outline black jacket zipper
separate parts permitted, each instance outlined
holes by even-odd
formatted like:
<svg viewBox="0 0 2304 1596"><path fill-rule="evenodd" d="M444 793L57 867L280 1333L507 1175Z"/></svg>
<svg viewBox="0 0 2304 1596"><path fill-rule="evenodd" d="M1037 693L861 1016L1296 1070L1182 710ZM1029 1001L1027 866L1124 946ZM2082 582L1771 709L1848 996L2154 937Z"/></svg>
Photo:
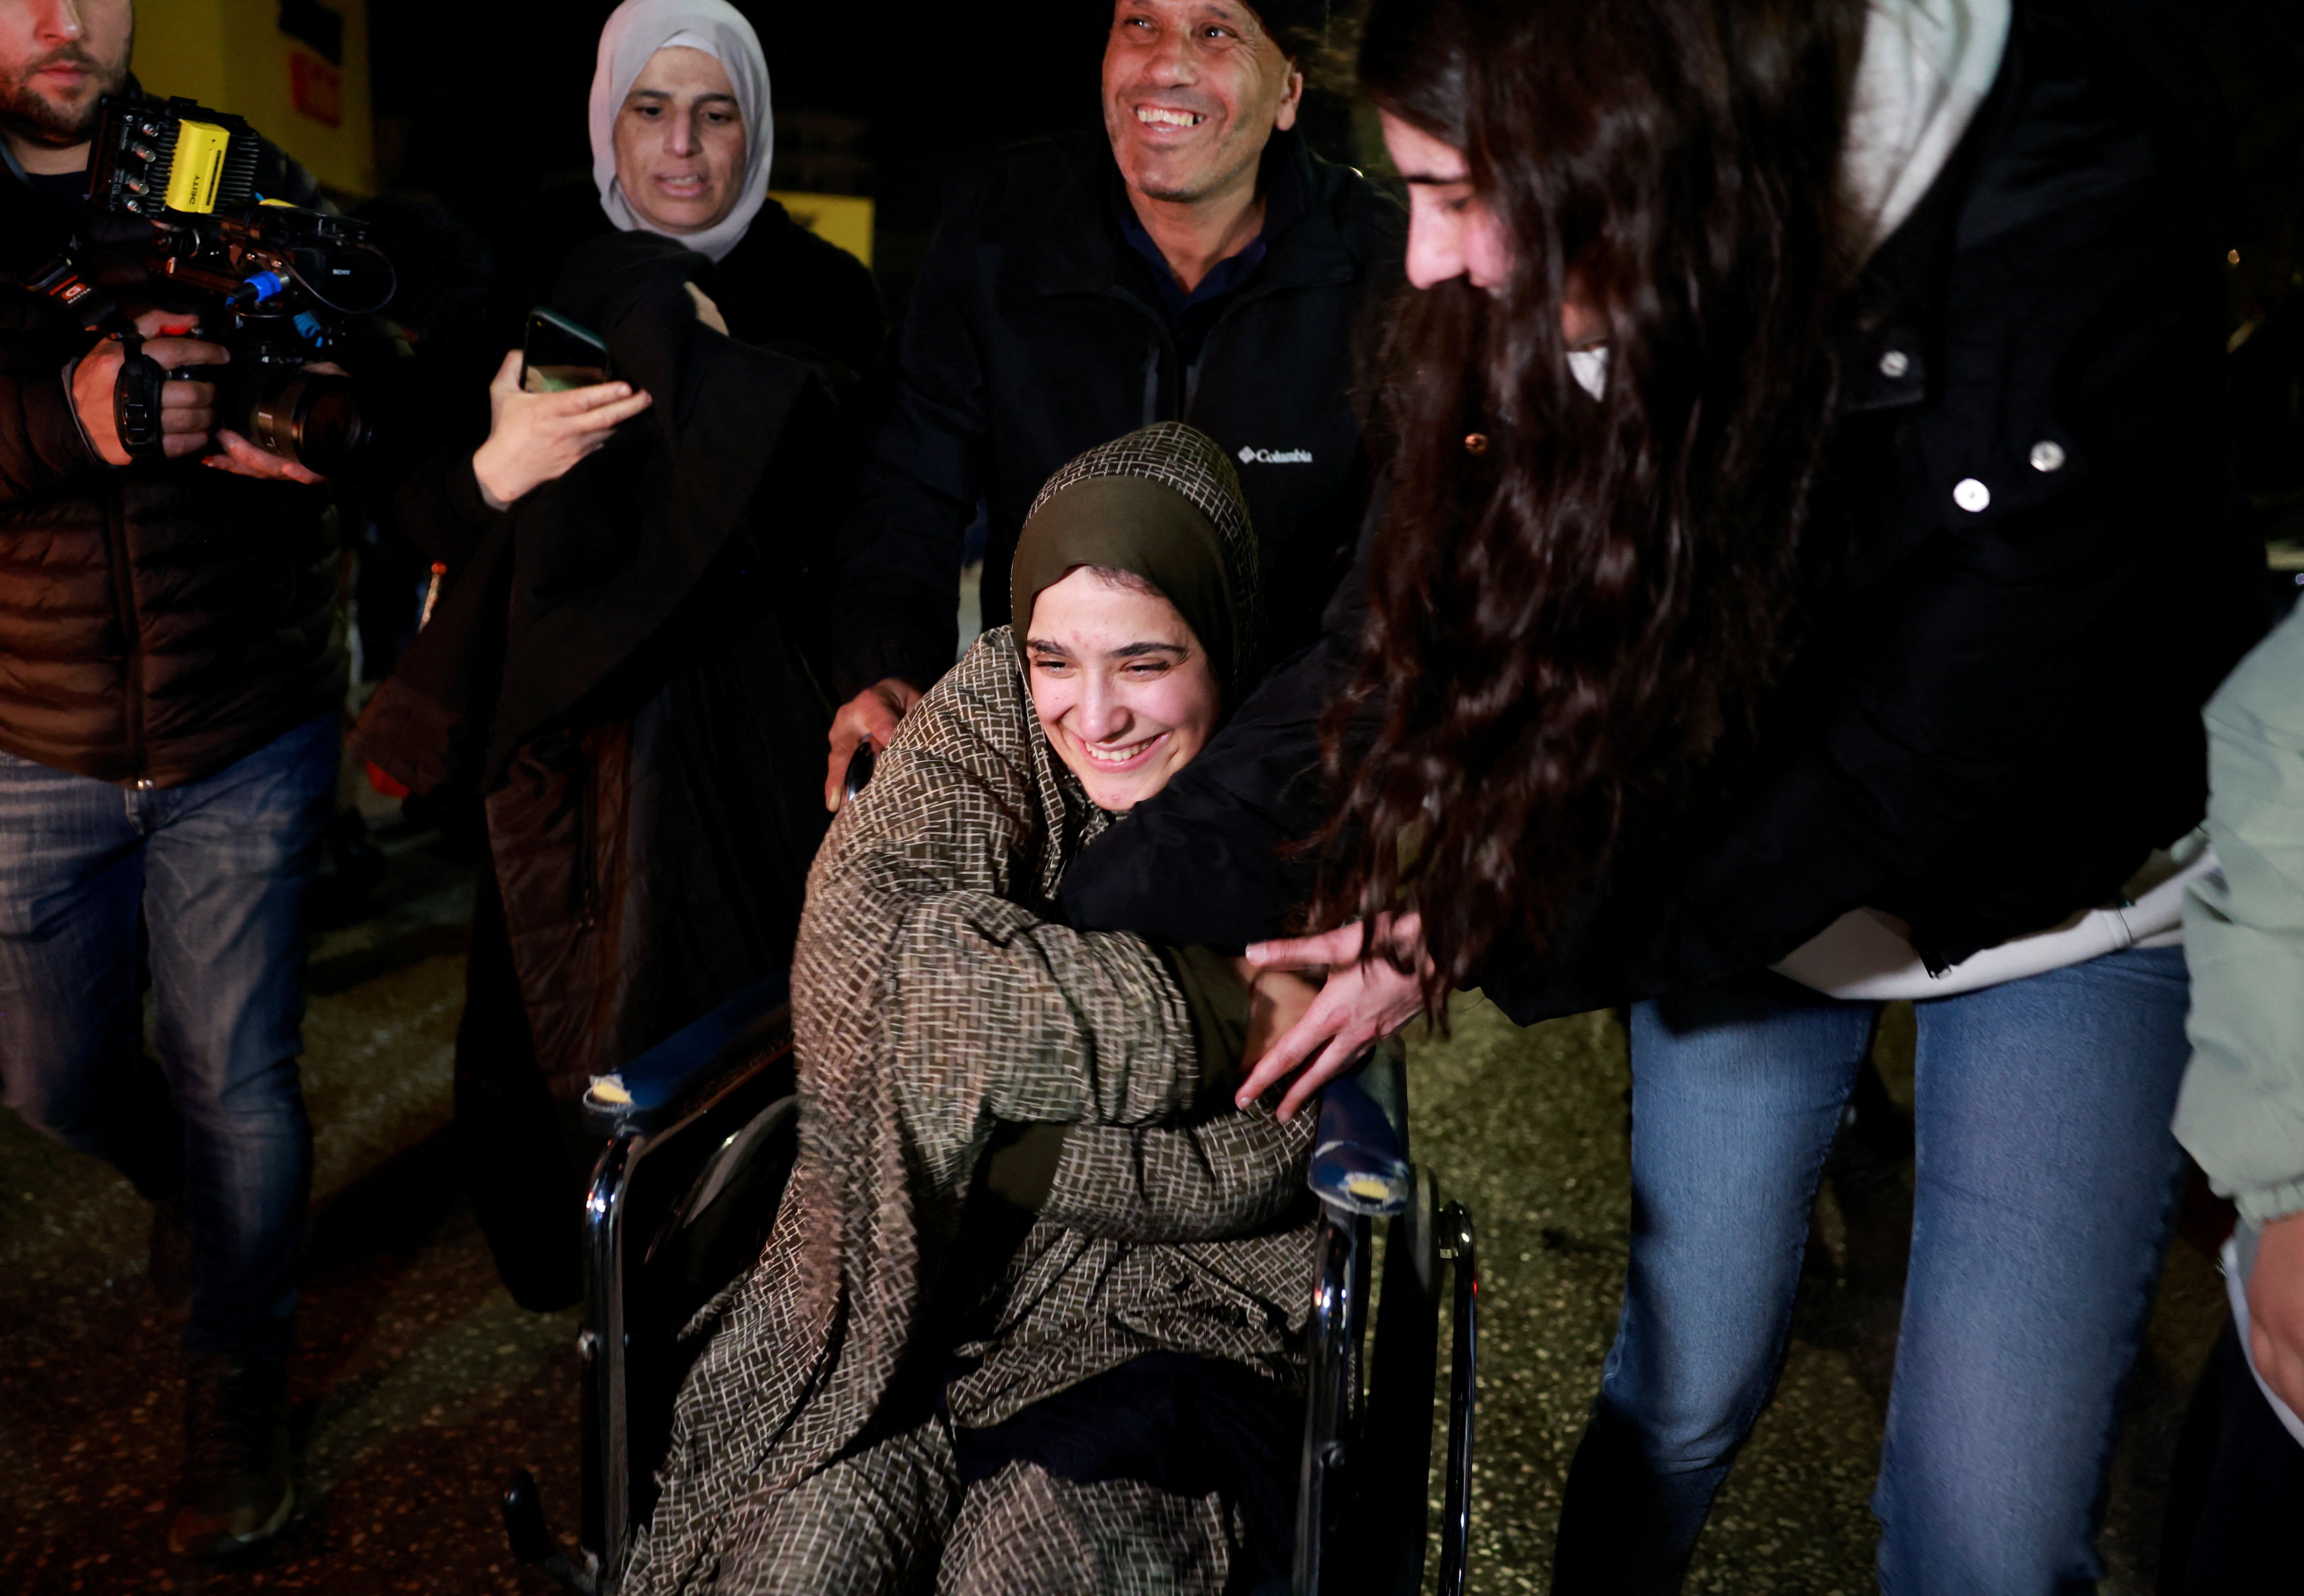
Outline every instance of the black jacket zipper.
<svg viewBox="0 0 2304 1596"><path fill-rule="evenodd" d="M1236 292L1204 336L1198 358L1186 365L1172 324L1167 318L1131 292L1116 284L1101 291L1104 295L1129 306L1150 323L1157 338L1146 373L1142 426L1170 419L1191 425L1199 373L1220 335L1248 306L1294 287L1334 285L1263 282L1251 284ZM1174 393L1171 394L1168 374L1171 365L1177 368Z"/></svg>

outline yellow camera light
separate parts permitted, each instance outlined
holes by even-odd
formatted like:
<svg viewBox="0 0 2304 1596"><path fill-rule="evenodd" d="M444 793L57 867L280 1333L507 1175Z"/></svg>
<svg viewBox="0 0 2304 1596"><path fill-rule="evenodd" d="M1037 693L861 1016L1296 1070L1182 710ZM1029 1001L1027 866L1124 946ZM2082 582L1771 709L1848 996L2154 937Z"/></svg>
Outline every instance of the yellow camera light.
<svg viewBox="0 0 2304 1596"><path fill-rule="evenodd" d="M225 128L213 123L184 119L179 124L165 200L169 208L183 212L206 214L214 210L231 136Z"/></svg>

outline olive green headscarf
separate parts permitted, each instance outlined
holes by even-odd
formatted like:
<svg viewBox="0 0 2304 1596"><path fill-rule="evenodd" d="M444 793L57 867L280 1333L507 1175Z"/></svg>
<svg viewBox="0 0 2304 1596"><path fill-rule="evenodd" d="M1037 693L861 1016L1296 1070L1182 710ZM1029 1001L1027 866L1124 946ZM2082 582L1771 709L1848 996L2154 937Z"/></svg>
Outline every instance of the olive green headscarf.
<svg viewBox="0 0 2304 1596"><path fill-rule="evenodd" d="M1028 637L1033 606L1039 594L1082 565L1127 572L1148 581L1178 609L1207 654L1231 703L1252 680L1260 645L1258 559L1255 537L1233 465L1211 438L1189 426L1165 421L1086 452L1055 472L1038 494L1020 535L1011 573L1012 617L1019 642Z"/></svg>

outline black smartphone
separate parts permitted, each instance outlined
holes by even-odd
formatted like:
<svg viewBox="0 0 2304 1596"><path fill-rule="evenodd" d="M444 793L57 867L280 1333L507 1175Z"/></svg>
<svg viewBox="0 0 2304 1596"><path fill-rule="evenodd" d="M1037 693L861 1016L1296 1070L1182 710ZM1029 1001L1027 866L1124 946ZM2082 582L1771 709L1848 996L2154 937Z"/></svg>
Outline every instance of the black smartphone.
<svg viewBox="0 0 2304 1596"><path fill-rule="evenodd" d="M531 312L527 324L521 382L523 390L532 393L562 392L613 380L614 370L606 344L596 333L546 308L536 307Z"/></svg>

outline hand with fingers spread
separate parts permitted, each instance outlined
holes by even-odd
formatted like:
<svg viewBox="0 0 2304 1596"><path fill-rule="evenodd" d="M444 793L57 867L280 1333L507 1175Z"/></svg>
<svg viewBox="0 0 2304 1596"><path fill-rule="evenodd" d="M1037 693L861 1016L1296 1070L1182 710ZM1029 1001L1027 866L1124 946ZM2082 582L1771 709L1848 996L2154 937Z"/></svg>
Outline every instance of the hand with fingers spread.
<svg viewBox="0 0 2304 1596"><path fill-rule="evenodd" d="M86 435L101 457L114 467L131 464L131 456L118 433L114 396L125 352L118 338L106 338L78 361L71 378L72 400ZM167 459L180 459L202 454L216 423L216 388L207 381L168 380L161 389L162 446ZM181 315L150 310L136 318L138 332L144 337L143 353L165 369L225 365L231 357L222 346L185 335L191 325Z"/></svg>
<svg viewBox="0 0 2304 1596"><path fill-rule="evenodd" d="M1309 1061L1284 1094L1277 1116L1288 1120L1320 1087L1355 1061L1369 1046L1401 1029L1426 1009L1420 974L1400 971L1377 950L1385 945L1402 955L1416 971L1429 972L1430 961L1422 950L1419 919L1412 914L1378 918L1363 958L1363 925L1356 922L1317 936L1252 944L1245 952L1249 965L1262 972L1326 969L1328 979L1300 1017L1259 1053L1251 1040L1248 1074L1236 1097L1243 1108Z"/></svg>
<svg viewBox="0 0 2304 1596"><path fill-rule="evenodd" d="M488 506L501 511L545 483L556 480L608 442L618 426L648 409L652 396L623 382L608 382L557 393L530 394L521 386L521 353L510 351L489 388L492 415L490 434L473 456L473 472Z"/></svg>
<svg viewBox="0 0 2304 1596"><path fill-rule="evenodd" d="M255 480L290 481L306 485L318 485L327 480L307 467L268 452L239 433L223 429L215 435L218 452L208 454L202 463L213 469Z"/></svg>
<svg viewBox="0 0 2304 1596"><path fill-rule="evenodd" d="M836 711L829 733L829 751L824 797L827 811L836 812L842 804L848 766L859 745L868 741L877 751L886 748L901 719L922 696L919 690L901 679L889 677L869 686Z"/></svg>

